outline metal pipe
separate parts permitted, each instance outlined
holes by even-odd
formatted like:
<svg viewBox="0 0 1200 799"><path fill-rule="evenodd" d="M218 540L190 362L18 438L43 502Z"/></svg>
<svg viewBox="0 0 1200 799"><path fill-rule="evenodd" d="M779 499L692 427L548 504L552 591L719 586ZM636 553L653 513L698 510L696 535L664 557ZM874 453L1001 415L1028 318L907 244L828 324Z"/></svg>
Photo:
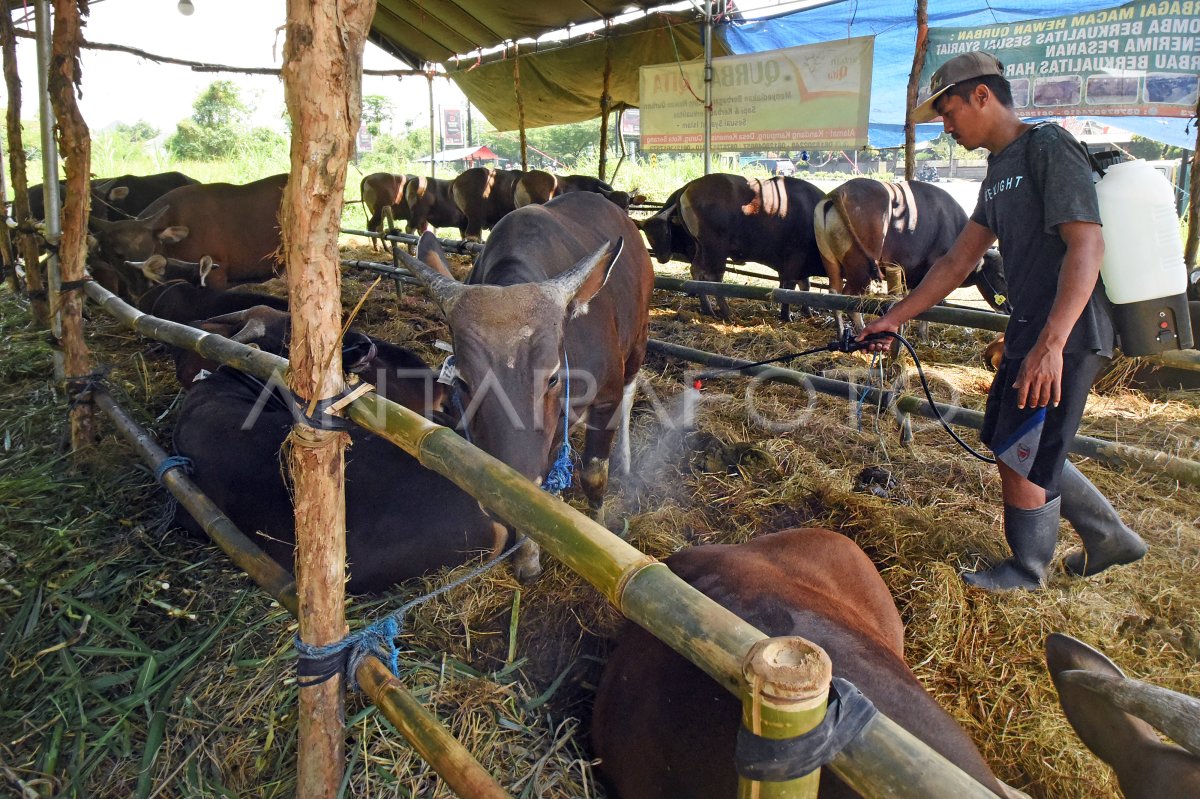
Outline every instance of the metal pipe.
<svg viewBox="0 0 1200 799"><path fill-rule="evenodd" d="M51 313L51 333L57 339L61 339L63 334L61 314L58 301L62 284L59 258L55 249L61 238L61 198L59 190L57 143L54 136L55 120L49 93L49 74L52 52L52 25L48 0L35 0L36 47L38 70L38 99L43 168L43 194L45 221L45 239L52 246L46 263L47 291ZM65 375L64 354L57 348L52 353L55 376L60 381Z"/></svg>
<svg viewBox="0 0 1200 799"><path fill-rule="evenodd" d="M928 402L921 397L852 384L799 370L764 365L746 368L744 374L845 398L849 401L879 404L932 419L937 416ZM1200 487L1200 462L1161 452L1077 434L1071 446L1071 452L1114 466L1145 469ZM714 367L741 367L753 362L653 339L649 339L648 351ZM936 407L947 423L977 430L982 428L983 412L937 402Z"/></svg>
<svg viewBox="0 0 1200 799"><path fill-rule="evenodd" d="M430 140L430 178L434 178L436 174L436 147L435 126L433 74L431 64L427 73L430 120L429 124Z"/></svg>

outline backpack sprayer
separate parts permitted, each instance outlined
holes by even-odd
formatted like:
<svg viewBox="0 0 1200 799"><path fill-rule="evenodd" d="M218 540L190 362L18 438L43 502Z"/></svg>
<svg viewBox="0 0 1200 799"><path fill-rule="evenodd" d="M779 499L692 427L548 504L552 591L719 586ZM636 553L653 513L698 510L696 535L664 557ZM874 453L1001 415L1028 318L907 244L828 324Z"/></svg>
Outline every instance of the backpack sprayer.
<svg viewBox="0 0 1200 799"><path fill-rule="evenodd" d="M1086 148L1093 169L1105 247L1100 279L1113 308L1113 319L1122 353L1131 357L1193 347L1193 335L1186 292L1188 280L1171 182L1144 160L1124 160L1120 151L1110 149L1096 150Z"/></svg>
<svg viewBox="0 0 1200 799"><path fill-rule="evenodd" d="M697 375L693 383L693 388L700 391L705 380L725 373L736 372L740 373L755 367L776 363L781 363L809 355L824 352L838 352L849 353L862 350L872 343L893 338L904 347L913 359L923 391L935 417L952 439L973 456L987 463L996 463L995 459L982 454L973 448L953 430L942 416L926 379L920 359L911 343L897 333L884 332L870 335L861 340L857 340L853 329L847 325L842 330L839 337L817 347L739 366L708 370Z"/></svg>

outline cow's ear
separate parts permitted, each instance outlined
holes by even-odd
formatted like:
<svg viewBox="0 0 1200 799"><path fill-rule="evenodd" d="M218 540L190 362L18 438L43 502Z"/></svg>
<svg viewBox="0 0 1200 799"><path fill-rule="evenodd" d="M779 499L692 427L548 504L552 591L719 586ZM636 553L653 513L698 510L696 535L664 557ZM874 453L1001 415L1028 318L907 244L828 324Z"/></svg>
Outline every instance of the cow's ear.
<svg viewBox="0 0 1200 799"><path fill-rule="evenodd" d="M640 205L644 204L647 200L646 195L642 194L638 194L636 188L632 194L630 201L631 205Z"/></svg>
<svg viewBox="0 0 1200 799"><path fill-rule="evenodd" d="M143 275L153 283L160 283L164 282L167 263L166 259L161 255L155 254L141 264L141 270Z"/></svg>
<svg viewBox="0 0 1200 799"><path fill-rule="evenodd" d="M107 197L108 200L114 202L125 199L129 193L129 188L126 186L118 186L113 188L108 192Z"/></svg>
<svg viewBox="0 0 1200 799"><path fill-rule="evenodd" d="M444 251L434 234L427 230L419 240L417 251L417 258L430 268L449 279L456 280L449 267Z"/></svg>
<svg viewBox="0 0 1200 799"><path fill-rule="evenodd" d="M189 233L189 227L180 225L174 225L164 229L158 233L159 240L165 243L178 243L187 237Z"/></svg>

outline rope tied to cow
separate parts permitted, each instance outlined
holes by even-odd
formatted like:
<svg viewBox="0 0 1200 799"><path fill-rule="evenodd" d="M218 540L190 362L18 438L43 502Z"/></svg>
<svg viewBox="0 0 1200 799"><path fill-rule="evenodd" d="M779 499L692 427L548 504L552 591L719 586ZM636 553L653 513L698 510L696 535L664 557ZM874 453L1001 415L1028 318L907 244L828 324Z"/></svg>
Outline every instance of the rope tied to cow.
<svg viewBox="0 0 1200 799"><path fill-rule="evenodd" d="M570 383L570 370L568 357L564 347L563 354L564 365L563 369L565 382L563 400L563 441L556 458L551 465L546 477L542 484L542 488L553 495L557 496L572 486L573 466L573 452L569 439Z"/></svg>
<svg viewBox="0 0 1200 799"><path fill-rule="evenodd" d="M410 610L469 582L486 573L510 556L525 542L519 538L504 551L461 577L434 590L408 601L394 611L335 642L324 645L312 645L301 640L297 633L294 642L298 653L297 672L299 688L318 686L339 674L345 674L349 690L358 690L357 670L365 658L374 655L385 663L393 675L399 677L399 650L395 642L405 632L405 618Z"/></svg>
<svg viewBox="0 0 1200 799"><path fill-rule="evenodd" d="M762 737L743 727L739 729L735 751L735 767L739 775L747 779L768 782L783 782L800 778L829 763L862 733L879 712L870 700L855 686L845 679L834 677L831 682L826 713L821 723L808 732L792 738L776 739Z"/></svg>

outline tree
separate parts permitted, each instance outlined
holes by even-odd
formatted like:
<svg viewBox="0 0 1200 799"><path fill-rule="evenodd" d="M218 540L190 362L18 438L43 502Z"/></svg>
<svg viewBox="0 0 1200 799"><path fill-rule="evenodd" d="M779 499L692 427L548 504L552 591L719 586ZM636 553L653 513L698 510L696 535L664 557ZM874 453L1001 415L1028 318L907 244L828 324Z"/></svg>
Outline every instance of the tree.
<svg viewBox="0 0 1200 799"><path fill-rule="evenodd" d="M158 136L160 131L144 120L140 120L132 125L124 123L117 123L114 128L114 132L125 140L132 142L139 142L148 141Z"/></svg>
<svg viewBox="0 0 1200 799"><path fill-rule="evenodd" d="M238 87L230 81L215 81L196 100L193 105L194 112L191 118L180 122L174 134L167 139L166 147L177 158L195 160L215 160L233 155L249 133L249 108L241 99Z"/></svg>
<svg viewBox="0 0 1200 799"><path fill-rule="evenodd" d="M394 112L394 105L390 99L382 95L365 95L362 99L362 120L368 131L372 136L377 137L383 133L383 122L391 123Z"/></svg>

